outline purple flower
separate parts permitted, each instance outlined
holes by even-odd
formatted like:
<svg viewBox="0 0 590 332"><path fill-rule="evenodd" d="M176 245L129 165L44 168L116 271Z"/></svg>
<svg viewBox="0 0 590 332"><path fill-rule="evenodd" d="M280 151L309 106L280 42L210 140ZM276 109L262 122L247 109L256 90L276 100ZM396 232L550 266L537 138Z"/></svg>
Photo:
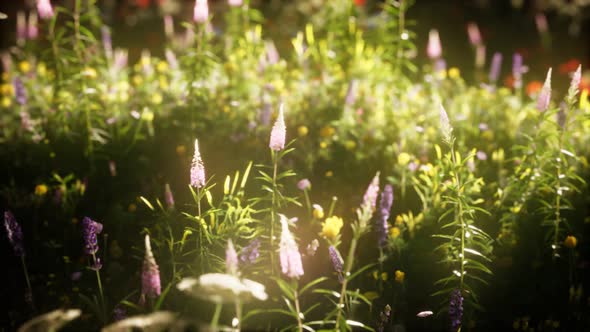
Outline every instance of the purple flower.
<svg viewBox="0 0 590 332"><path fill-rule="evenodd" d="M199 150L198 139L196 139L194 145L195 149L190 172L191 184L193 187L200 188L204 187L206 182L205 171L203 162L201 158L201 155Z"/></svg>
<svg viewBox="0 0 590 332"><path fill-rule="evenodd" d="M117 304L114 309L113 312L113 320L115 321L119 321L124 319L127 318L127 312L124 306Z"/></svg>
<svg viewBox="0 0 590 332"><path fill-rule="evenodd" d="M172 50L168 49L166 49L165 54L166 59L171 69L178 69L178 62L177 58L175 54Z"/></svg>
<svg viewBox="0 0 590 332"><path fill-rule="evenodd" d="M49 19L53 17L54 15L53 9L49 0L37 0L37 10L41 19Z"/></svg>
<svg viewBox="0 0 590 332"><path fill-rule="evenodd" d="M285 142L286 138L286 128L284 118L284 107L282 102L279 108L279 113L271 132L269 146L272 150L277 151L284 149Z"/></svg>
<svg viewBox="0 0 590 332"><path fill-rule="evenodd" d="M226 263L226 270L228 274L237 275L238 271L238 256L231 239L228 239L228 244L227 244L225 261Z"/></svg>
<svg viewBox="0 0 590 332"><path fill-rule="evenodd" d="M251 264L255 263L259 256L260 241L259 239L255 239L247 246L242 249L240 255L240 261L244 263L248 263Z"/></svg>
<svg viewBox="0 0 590 332"><path fill-rule="evenodd" d="M349 84L345 100L345 104L350 106L354 104L357 96L356 92L357 82L357 81L353 79Z"/></svg>
<svg viewBox="0 0 590 332"><path fill-rule="evenodd" d="M146 235L145 240L145 255L143 264L142 275L142 296L146 296L149 298L155 298L161 294L161 285L160 281L159 268L155 260L151 247L149 235Z"/></svg>
<svg viewBox="0 0 590 332"><path fill-rule="evenodd" d="M368 207L371 211L375 210L377 198L379 193L379 177L380 173L378 171L377 173L372 180L367 189L364 195L363 200L363 206L364 206Z"/></svg>
<svg viewBox="0 0 590 332"><path fill-rule="evenodd" d="M95 259L93 263L91 264L90 269L97 271L101 269L102 267L102 263L100 258L99 257L95 257Z"/></svg>
<svg viewBox="0 0 590 332"><path fill-rule="evenodd" d="M482 42L481 34L479 29L476 23L472 22L469 22L467 26L467 30L469 38L470 43L474 46L479 46Z"/></svg>
<svg viewBox="0 0 590 332"><path fill-rule="evenodd" d="M440 58L434 62L434 71L438 73L439 72L445 71L447 67L446 61L444 59Z"/></svg>
<svg viewBox="0 0 590 332"><path fill-rule="evenodd" d="M25 105L27 102L27 97L25 88L23 83L20 77L16 77L13 81L14 91L15 91L15 95L17 102L21 105Z"/></svg>
<svg viewBox="0 0 590 332"><path fill-rule="evenodd" d="M301 180L297 183L297 185L298 189L303 191L311 188L311 184L309 180L306 178Z"/></svg>
<svg viewBox="0 0 590 332"><path fill-rule="evenodd" d="M492 58L491 67L490 65L489 79L490 83L496 83L500 75L502 62L502 54L498 52L495 52Z"/></svg>
<svg viewBox="0 0 590 332"><path fill-rule="evenodd" d="M229 6L233 7L237 7L242 6L243 2L243 0L228 0L228 2Z"/></svg>
<svg viewBox="0 0 590 332"><path fill-rule="evenodd" d="M544 84L538 96L537 103L537 109L542 112L546 111L548 108L550 103L551 93L551 76L552 70L551 67L548 71Z"/></svg>
<svg viewBox="0 0 590 332"><path fill-rule="evenodd" d="M34 12L30 12L27 27L27 38L31 40L33 40L37 39L39 31L38 26L38 21L37 14Z"/></svg>
<svg viewBox="0 0 590 332"><path fill-rule="evenodd" d="M76 281L80 280L81 276L82 276L82 272L78 271L74 272L70 275L70 277L72 281Z"/></svg>
<svg viewBox="0 0 590 332"><path fill-rule="evenodd" d="M97 234L101 233L102 229L103 229L103 225L99 223L94 221L88 217L84 217L82 224L83 228L83 237L85 245L84 247L85 253L89 255L93 255L97 252L99 248L97 238Z"/></svg>
<svg viewBox="0 0 590 332"><path fill-rule="evenodd" d="M23 257L25 254L22 229L16 220L13 214L9 211L5 211L4 216L4 223L6 230L8 239L12 246L16 256Z"/></svg>
<svg viewBox="0 0 590 332"><path fill-rule="evenodd" d="M203 23L207 22L209 14L209 10L207 0L196 0L195 3L193 15L193 20L197 23Z"/></svg>
<svg viewBox="0 0 590 332"><path fill-rule="evenodd" d="M391 185L387 184L382 191L381 196L379 211L379 216L376 221L376 228L378 236L379 246L382 247L386 244L387 236L389 226L387 222L389 218L394 196L393 195L393 189Z"/></svg>
<svg viewBox="0 0 590 332"><path fill-rule="evenodd" d="M128 51L126 50L121 49L117 49L114 51L113 70L116 72L123 70L127 65L128 61Z"/></svg>
<svg viewBox="0 0 590 332"><path fill-rule="evenodd" d="M476 152L476 157L480 160L484 161L487 160L487 155L483 150L482 152L481 150Z"/></svg>
<svg viewBox="0 0 590 332"><path fill-rule="evenodd" d="M442 48L440 39L438 31L435 29L431 29L429 33L429 35L427 47L427 54L429 58L433 60L436 59L440 58L442 54Z"/></svg>
<svg viewBox="0 0 590 332"><path fill-rule="evenodd" d="M338 274L338 278L340 283L344 282L342 274L343 270L343 261L339 253L335 247L331 246L329 246L329 255L334 269Z"/></svg>
<svg viewBox="0 0 590 332"><path fill-rule="evenodd" d="M575 98L579 91L579 87L581 80L581 65L579 65L577 69L573 74L569 89L568 90L568 97L569 102L573 103L575 102Z"/></svg>
<svg viewBox="0 0 590 332"><path fill-rule="evenodd" d="M168 183L166 183L165 186L165 199L167 206L169 209L173 209L175 205L174 197L172 192Z"/></svg>
<svg viewBox="0 0 590 332"><path fill-rule="evenodd" d="M451 331L456 332L460 328L462 323L463 307L463 301L464 299L459 289L454 289L451 294L450 299L448 312L451 323Z"/></svg>
<svg viewBox="0 0 590 332"><path fill-rule="evenodd" d="M542 35L548 32L548 25L546 17L543 13L537 13L535 16L535 21L538 32Z"/></svg>
<svg viewBox="0 0 590 332"><path fill-rule="evenodd" d="M522 56L518 53L513 54L512 74L514 78L514 88L519 89L522 87L522 81L523 65L523 61Z"/></svg>
<svg viewBox="0 0 590 332"><path fill-rule="evenodd" d="M282 227L279 255L282 272L289 277L294 278L298 278L304 274L300 252L293 236L289 230L288 221L287 217L281 214L279 214Z"/></svg>

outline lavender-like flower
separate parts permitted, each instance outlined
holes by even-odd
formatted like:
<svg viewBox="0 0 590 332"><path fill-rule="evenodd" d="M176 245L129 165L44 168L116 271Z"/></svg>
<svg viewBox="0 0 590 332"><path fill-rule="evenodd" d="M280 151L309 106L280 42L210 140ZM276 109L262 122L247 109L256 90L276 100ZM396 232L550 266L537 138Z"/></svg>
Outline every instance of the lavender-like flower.
<svg viewBox="0 0 590 332"><path fill-rule="evenodd" d="M389 225L388 225L387 221L389 218L394 196L393 195L393 189L391 185L387 184L382 191L381 196L379 211L379 217L376 221L376 228L378 236L379 246L382 247L385 245L387 238Z"/></svg>
<svg viewBox="0 0 590 332"><path fill-rule="evenodd" d="M32 11L29 15L27 27L27 38L31 40L34 40L38 38L39 31L38 26L38 20L37 13L33 12Z"/></svg>
<svg viewBox="0 0 590 332"><path fill-rule="evenodd" d="M86 254L90 255L94 255L99 249L97 238L97 234L102 233L103 225L93 220L88 217L84 217L82 222L83 230L83 237L85 245L84 248Z"/></svg>
<svg viewBox="0 0 590 332"><path fill-rule="evenodd" d="M228 0L228 2L229 6L234 7L239 7L243 5L243 0Z"/></svg>
<svg viewBox="0 0 590 332"><path fill-rule="evenodd" d="M442 48L440 39L438 31L435 29L431 29L429 33L429 35L427 47L427 53L428 57L432 60L440 58L442 54Z"/></svg>
<svg viewBox="0 0 590 332"><path fill-rule="evenodd" d="M116 72L123 70L127 65L128 63L128 51L126 50L121 49L117 49L114 51L113 70Z"/></svg>
<svg viewBox="0 0 590 332"><path fill-rule="evenodd" d="M469 38L470 43L474 46L478 46L482 43L482 39L480 31L477 24L473 22L469 22L467 26L467 30Z"/></svg>
<svg viewBox="0 0 590 332"><path fill-rule="evenodd" d="M275 44L271 41L269 41L265 43L265 47L266 55L268 62L268 64L273 65L279 62L280 56L277 50Z"/></svg>
<svg viewBox="0 0 590 332"><path fill-rule="evenodd" d="M279 250L281 268L283 273L289 277L294 278L298 278L304 274L302 263L301 256L294 238L289 229L287 216L280 214L280 221L282 226L282 230L280 244L280 252Z"/></svg>
<svg viewBox="0 0 590 332"><path fill-rule="evenodd" d="M108 26L102 26L101 29L101 36L104 49L107 59L111 59L113 55L112 40L111 32Z"/></svg>
<svg viewBox="0 0 590 332"><path fill-rule="evenodd" d="M226 263L226 269L227 273L233 275L237 275L238 271L238 263L239 265L238 257L237 253L231 240L232 239L228 239L228 244L227 244L225 261Z"/></svg>
<svg viewBox="0 0 590 332"><path fill-rule="evenodd" d="M434 61L434 72L438 73L441 72L446 71L447 65L446 61L444 59L440 58L439 58Z"/></svg>
<svg viewBox="0 0 590 332"><path fill-rule="evenodd" d="M4 223L6 230L8 239L12 246L16 256L23 257L25 254L22 229L16 220L13 214L9 211L5 211L4 216Z"/></svg>
<svg viewBox="0 0 590 332"><path fill-rule="evenodd" d="M207 0L196 0L195 3L193 16L193 20L197 23L201 24L202 23L206 23L208 19L209 14L209 10Z"/></svg>
<svg viewBox="0 0 590 332"><path fill-rule="evenodd" d="M344 281L342 273L343 273L343 261L339 253L335 247L331 246L329 246L329 254L334 270L338 273L338 277L340 284Z"/></svg>
<svg viewBox="0 0 590 332"><path fill-rule="evenodd" d="M160 279L159 268L156 262L152 251L151 246L149 235L145 235L145 255L143 264L142 275L142 296L145 296L149 298L155 298L161 294L161 284Z"/></svg>
<svg viewBox="0 0 590 332"><path fill-rule="evenodd" d="M544 84L538 96L537 103L537 109L542 112L546 111L548 108L550 103L551 93L551 77L552 69L551 67L548 71Z"/></svg>
<svg viewBox="0 0 590 332"><path fill-rule="evenodd" d="M258 258L260 255L259 251L260 245L260 241L259 239L255 239L247 246L242 249L240 255L240 261L243 263L247 263L251 264L255 263Z"/></svg>
<svg viewBox="0 0 590 332"><path fill-rule="evenodd" d="M284 149L286 137L286 128L284 118L284 107L282 103L279 108L279 113L271 132L270 138L270 142L269 146L272 150L277 151Z"/></svg>
<svg viewBox="0 0 590 332"><path fill-rule="evenodd" d="M522 86L523 61L522 57L519 53L515 53L513 56L512 73L514 80L514 88L519 90Z"/></svg>
<svg viewBox="0 0 590 332"><path fill-rule="evenodd" d="M548 25L546 16L542 13L537 13L535 16L535 22L538 32L542 35L548 32Z"/></svg>
<svg viewBox="0 0 590 332"><path fill-rule="evenodd" d="M196 139L194 145L195 149L191 167L191 184L193 187L200 188L204 187L206 182L204 165L202 160L201 155L199 150L198 139Z"/></svg>
<svg viewBox="0 0 590 332"><path fill-rule="evenodd" d="M378 171L377 173L372 180L367 189L364 195L363 200L363 206L370 208L371 211L374 211L376 207L376 203L379 192L379 177L380 173Z"/></svg>
<svg viewBox="0 0 590 332"><path fill-rule="evenodd" d="M345 104L349 106L353 105L355 103L357 95L356 92L357 82L358 81L353 79L349 84L345 100Z"/></svg>
<svg viewBox="0 0 590 332"><path fill-rule="evenodd" d="M175 54L172 50L168 49L166 49L165 52L166 61L167 61L171 69L178 69L178 67L179 67L177 58Z"/></svg>
<svg viewBox="0 0 590 332"><path fill-rule="evenodd" d="M167 182L165 185L165 199L167 206L169 209L173 209L175 205L174 197L169 184Z"/></svg>
<svg viewBox="0 0 590 332"><path fill-rule="evenodd" d="M53 9L49 0L37 0L37 10L41 19L49 19L53 17L54 13Z"/></svg>
<svg viewBox="0 0 590 332"><path fill-rule="evenodd" d="M297 185L298 189L303 191L306 190L310 189L311 185L311 182L306 178L301 180L297 183Z"/></svg>
<svg viewBox="0 0 590 332"><path fill-rule="evenodd" d="M119 305L116 305L113 311L113 320L115 321L119 321L124 319L127 318L127 312L124 306L117 304Z"/></svg>
<svg viewBox="0 0 590 332"><path fill-rule="evenodd" d="M454 289L451 294L450 299L448 312L451 323L451 331L456 332L460 328L462 323L463 307L463 301L464 299L459 289Z"/></svg>
<svg viewBox="0 0 590 332"><path fill-rule="evenodd" d="M441 129L443 134L443 138L447 141L451 141L451 134L453 129L451 125L450 126L450 121L447 113L442 104L440 106L439 112Z"/></svg>
<svg viewBox="0 0 590 332"><path fill-rule="evenodd" d="M572 78L568 92L567 99L569 103L575 103L575 98L579 91L579 87L581 80L581 65L579 65L572 77Z"/></svg>
<svg viewBox="0 0 590 332"><path fill-rule="evenodd" d="M25 88L23 83L21 79L17 76L13 81L14 91L15 91L15 95L17 102L21 105L25 105L27 102L27 96Z"/></svg>
<svg viewBox="0 0 590 332"><path fill-rule="evenodd" d="M500 75L502 62L502 54L498 52L495 52L493 56L490 68L489 79L490 83L496 83Z"/></svg>

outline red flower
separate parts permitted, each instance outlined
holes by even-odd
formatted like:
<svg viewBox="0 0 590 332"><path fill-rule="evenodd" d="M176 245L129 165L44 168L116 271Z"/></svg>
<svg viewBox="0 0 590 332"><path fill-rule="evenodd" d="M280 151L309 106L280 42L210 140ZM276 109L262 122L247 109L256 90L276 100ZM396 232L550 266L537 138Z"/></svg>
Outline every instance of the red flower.
<svg viewBox="0 0 590 332"><path fill-rule="evenodd" d="M361 7L359 6L364 6L366 2L366 0L354 0L354 3L355 5Z"/></svg>
<svg viewBox="0 0 590 332"><path fill-rule="evenodd" d="M527 84L526 88L526 92L528 96L532 97L532 96L537 94L541 89L543 87L543 83L539 81L535 80Z"/></svg>
<svg viewBox="0 0 590 332"><path fill-rule="evenodd" d="M570 60L564 63L559 65L559 73L562 74L568 74L573 72L577 70L578 66L580 65L580 61L577 59L570 59Z"/></svg>

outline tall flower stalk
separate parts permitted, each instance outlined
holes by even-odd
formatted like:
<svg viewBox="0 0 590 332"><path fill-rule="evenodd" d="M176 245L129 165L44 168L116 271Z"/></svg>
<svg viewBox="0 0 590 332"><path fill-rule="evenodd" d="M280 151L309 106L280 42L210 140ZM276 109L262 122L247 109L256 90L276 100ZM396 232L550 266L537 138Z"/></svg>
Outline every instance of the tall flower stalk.
<svg viewBox="0 0 590 332"><path fill-rule="evenodd" d="M8 239L13 249L16 256L20 257L27 286L27 300L30 300L30 304L34 307L34 304L32 294L32 289L25 259L24 239L21 227L14 216L10 211L5 211L4 216L4 224L7 234Z"/></svg>
<svg viewBox="0 0 590 332"><path fill-rule="evenodd" d="M275 258L274 249L274 241L275 215L277 214L278 202L278 193L277 178L278 164L281 154L278 152L284 150L286 137L286 128L284 118L284 107L282 103L279 108L279 112L276 120L272 128L270 136L269 148L271 149L271 154L273 163L272 188L271 211L270 240L270 254L272 270L274 275L274 262Z"/></svg>
<svg viewBox="0 0 590 332"><path fill-rule="evenodd" d="M203 255L204 257L203 234L205 225L202 219L201 202L201 190L206 186L206 180L204 164L200 153L198 139L195 139L194 146L194 153L193 158L191 163L190 176L190 185L196 188L197 192L196 196L199 227L199 242L197 248L200 254L200 258L202 269L203 267Z"/></svg>
<svg viewBox="0 0 590 332"><path fill-rule="evenodd" d="M99 289L101 313L102 315L101 319L106 322L106 313L104 293L100 272L102 265L100 258L96 255L99 249L97 236L103 231L103 225L93 220L88 217L84 217L82 224L83 230L84 247L85 253L91 256L91 262L90 269L95 271L97 279L97 284Z"/></svg>

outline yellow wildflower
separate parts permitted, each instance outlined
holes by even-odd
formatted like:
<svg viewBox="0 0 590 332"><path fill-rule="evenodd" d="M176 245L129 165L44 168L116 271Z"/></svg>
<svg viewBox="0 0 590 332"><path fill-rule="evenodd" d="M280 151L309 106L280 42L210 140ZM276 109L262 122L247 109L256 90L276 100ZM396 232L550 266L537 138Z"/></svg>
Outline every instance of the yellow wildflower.
<svg viewBox="0 0 590 332"><path fill-rule="evenodd" d="M580 104L580 109L585 110L590 108L590 102L588 101L589 91L588 89L583 89L580 95L580 101L579 106Z"/></svg>
<svg viewBox="0 0 590 332"><path fill-rule="evenodd" d="M158 105L162 103L163 99L162 95L158 93L154 93L151 98L152 103L156 105Z"/></svg>
<svg viewBox="0 0 590 332"><path fill-rule="evenodd" d="M309 131L307 127L303 125L298 127L298 135L301 137L303 137L307 135Z"/></svg>
<svg viewBox="0 0 590 332"><path fill-rule="evenodd" d="M402 165L400 166L404 166L406 165L410 162L411 158L411 156L407 153L403 152L399 154L397 160L398 158L398 164Z"/></svg>
<svg viewBox="0 0 590 332"><path fill-rule="evenodd" d="M86 67L82 72L82 75L89 78L94 79L97 77L97 73L95 69L90 67Z"/></svg>
<svg viewBox="0 0 590 332"><path fill-rule="evenodd" d="M47 68L44 62L40 62L37 66L37 72L40 77L44 77L47 73Z"/></svg>
<svg viewBox="0 0 590 332"><path fill-rule="evenodd" d="M403 219L402 215L398 215L397 217L396 215L395 224L396 225L402 225L403 223Z"/></svg>
<svg viewBox="0 0 590 332"><path fill-rule="evenodd" d="M324 126L320 131L320 136L325 137L330 137L334 135L335 134L335 130L333 127L329 126Z"/></svg>
<svg viewBox="0 0 590 332"><path fill-rule="evenodd" d="M10 98L5 96L5 97L2 98L1 103L2 107L7 108L11 106L12 102Z"/></svg>
<svg viewBox="0 0 590 332"><path fill-rule="evenodd" d="M0 92L1 94L6 96L10 96L14 94L14 90L13 85L8 83L5 83L0 86Z"/></svg>
<svg viewBox="0 0 590 332"><path fill-rule="evenodd" d="M396 270L395 273L395 281L399 283L403 283L405 278L405 272L398 270Z"/></svg>
<svg viewBox="0 0 590 332"><path fill-rule="evenodd" d="M388 276L387 272L382 272L381 274L381 278L383 281L387 281L388 277Z"/></svg>
<svg viewBox="0 0 590 332"><path fill-rule="evenodd" d="M327 143L322 141L320 144L320 148L324 149L327 148L328 143L327 145Z"/></svg>
<svg viewBox="0 0 590 332"><path fill-rule="evenodd" d="M338 237L341 229L343 226L343 221L341 217L333 216L326 219L322 224L322 230L320 235L326 238L331 241L335 241Z"/></svg>
<svg viewBox="0 0 590 332"><path fill-rule="evenodd" d="M314 218L319 219L323 219L324 215L324 211L322 207L321 206L317 204L313 204L313 211L312 213Z"/></svg>
<svg viewBox="0 0 590 332"><path fill-rule="evenodd" d="M137 86L142 84L143 82L143 78L139 75L134 75L132 78L132 80L133 84Z"/></svg>
<svg viewBox="0 0 590 332"><path fill-rule="evenodd" d="M167 71L169 67L167 62L165 61L159 61L156 68L158 72L165 72Z"/></svg>
<svg viewBox="0 0 590 332"><path fill-rule="evenodd" d="M31 66L29 62L25 60L19 63L19 69L24 73L30 72Z"/></svg>
<svg viewBox="0 0 590 332"><path fill-rule="evenodd" d="M352 140L347 140L345 143L345 148L348 150L352 150L356 148L356 143Z"/></svg>
<svg viewBox="0 0 590 332"><path fill-rule="evenodd" d="M40 196L42 196L46 194L48 190L48 187L44 184L40 184L35 187L35 195Z"/></svg>
<svg viewBox="0 0 590 332"><path fill-rule="evenodd" d="M389 232L390 237L394 239L395 239L399 236L401 232L399 228L400 227L392 227Z"/></svg>
<svg viewBox="0 0 590 332"><path fill-rule="evenodd" d="M330 170L326 172L325 175L327 177L332 177L333 175L333 171Z"/></svg>
<svg viewBox="0 0 590 332"><path fill-rule="evenodd" d="M158 78L159 84L160 89L165 90L167 90L169 88L169 84L167 78L163 76L162 76Z"/></svg>
<svg viewBox="0 0 590 332"><path fill-rule="evenodd" d="M571 236L567 236L563 243L564 243L564 246L571 249L575 248L577 245L577 239L575 236L569 235Z"/></svg>
<svg viewBox="0 0 590 332"><path fill-rule="evenodd" d="M451 67L448 71L448 76L452 79L456 79L460 78L460 70L456 67Z"/></svg>

